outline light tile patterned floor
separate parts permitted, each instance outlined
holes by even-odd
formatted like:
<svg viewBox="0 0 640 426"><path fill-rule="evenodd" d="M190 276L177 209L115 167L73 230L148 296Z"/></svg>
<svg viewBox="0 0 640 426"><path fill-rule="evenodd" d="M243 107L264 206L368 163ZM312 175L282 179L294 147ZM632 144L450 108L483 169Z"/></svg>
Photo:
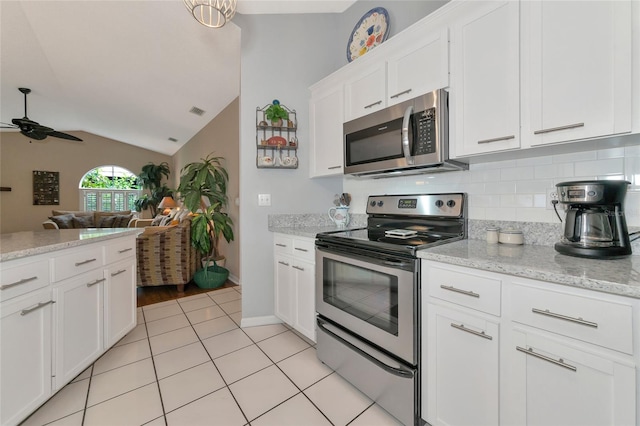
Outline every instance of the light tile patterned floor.
<svg viewBox="0 0 640 426"><path fill-rule="evenodd" d="M351 425L356 426L383 425L399 425L395 419L335 373L317 360L314 347L285 326L280 324L246 328L239 328L241 313L241 287L232 287L139 308L137 327L26 420L23 425L63 425L67 426L94 425L117 426L129 425L170 426L213 425L232 426L236 425L275 426Z"/></svg>

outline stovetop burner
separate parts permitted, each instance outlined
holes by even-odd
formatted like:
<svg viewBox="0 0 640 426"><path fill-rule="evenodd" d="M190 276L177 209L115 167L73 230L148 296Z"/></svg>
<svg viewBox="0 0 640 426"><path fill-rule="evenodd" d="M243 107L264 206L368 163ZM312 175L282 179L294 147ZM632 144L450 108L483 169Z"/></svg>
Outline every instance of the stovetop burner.
<svg viewBox="0 0 640 426"><path fill-rule="evenodd" d="M420 249L466 238L465 193L453 193L451 194L432 194L393 196L370 196L367 205L367 227L363 228L318 234L317 238L319 242L350 247L404 254L412 257Z"/></svg>

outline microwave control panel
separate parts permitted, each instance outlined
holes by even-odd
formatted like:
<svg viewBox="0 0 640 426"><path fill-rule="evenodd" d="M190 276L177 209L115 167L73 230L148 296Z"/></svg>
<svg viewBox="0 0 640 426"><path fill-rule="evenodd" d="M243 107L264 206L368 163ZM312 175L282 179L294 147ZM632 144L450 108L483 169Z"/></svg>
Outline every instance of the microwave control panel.
<svg viewBox="0 0 640 426"><path fill-rule="evenodd" d="M414 132L415 137L413 145L413 156L435 153L436 149L436 108L431 108L414 114L414 123L415 127Z"/></svg>

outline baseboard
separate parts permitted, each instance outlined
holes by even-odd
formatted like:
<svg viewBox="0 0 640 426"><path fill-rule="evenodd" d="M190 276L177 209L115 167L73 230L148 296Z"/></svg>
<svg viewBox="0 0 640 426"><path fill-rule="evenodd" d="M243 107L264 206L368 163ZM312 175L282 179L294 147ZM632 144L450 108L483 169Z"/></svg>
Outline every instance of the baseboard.
<svg viewBox="0 0 640 426"><path fill-rule="evenodd" d="M239 277L236 276L232 274L231 273L228 277L228 281L229 280L235 284L240 285L241 285L240 282Z"/></svg>
<svg viewBox="0 0 640 426"><path fill-rule="evenodd" d="M270 316L266 316L246 318L242 318L241 323L241 328L242 328L267 325L283 323L277 316L271 315Z"/></svg>

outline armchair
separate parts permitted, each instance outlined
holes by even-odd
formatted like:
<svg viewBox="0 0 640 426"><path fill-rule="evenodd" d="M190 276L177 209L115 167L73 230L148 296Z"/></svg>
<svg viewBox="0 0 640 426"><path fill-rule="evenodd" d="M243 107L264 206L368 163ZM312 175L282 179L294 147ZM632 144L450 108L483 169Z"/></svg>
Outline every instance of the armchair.
<svg viewBox="0 0 640 426"><path fill-rule="evenodd" d="M184 286L191 280L200 263L200 254L191 246L191 219L187 218L175 226L167 227L147 227L143 233L137 237L137 286L177 285L180 292L184 291Z"/></svg>

